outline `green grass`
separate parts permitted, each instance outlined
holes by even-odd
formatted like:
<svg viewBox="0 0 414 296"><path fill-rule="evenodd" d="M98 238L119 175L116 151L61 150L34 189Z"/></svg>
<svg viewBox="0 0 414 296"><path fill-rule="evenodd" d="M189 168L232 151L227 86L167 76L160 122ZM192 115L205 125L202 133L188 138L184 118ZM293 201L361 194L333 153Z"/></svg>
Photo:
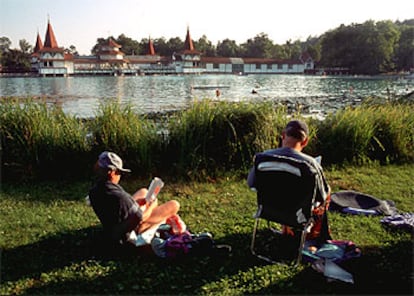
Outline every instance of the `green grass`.
<svg viewBox="0 0 414 296"><path fill-rule="evenodd" d="M243 178L232 176L198 182L179 183L162 176L167 183L160 196L161 200L177 199L181 204L180 215L193 232L210 231L218 243L230 244L233 248L233 254L220 260L213 256L191 257L176 263L155 257L145 248L137 250L132 254L118 258L104 258L97 256L95 251L100 231L99 223L92 210L83 202L91 182L26 184L18 186L3 184L0 197L1 281L0 294L149 294L233 295L252 294L413 294L412 234L387 229L380 224L381 216L352 216L329 212L331 229L334 239L353 240L362 250L362 257L348 262L345 267L354 275L355 285L336 282L329 283L308 265L292 266L269 265L252 256L249 250L255 205L255 195L247 187ZM394 201L401 212L414 212L414 166L409 164L400 166L394 165L381 166L377 165L334 167L327 169L326 175L334 191L351 189L374 195L381 199ZM147 180L129 178L121 182L128 191L148 185Z"/></svg>

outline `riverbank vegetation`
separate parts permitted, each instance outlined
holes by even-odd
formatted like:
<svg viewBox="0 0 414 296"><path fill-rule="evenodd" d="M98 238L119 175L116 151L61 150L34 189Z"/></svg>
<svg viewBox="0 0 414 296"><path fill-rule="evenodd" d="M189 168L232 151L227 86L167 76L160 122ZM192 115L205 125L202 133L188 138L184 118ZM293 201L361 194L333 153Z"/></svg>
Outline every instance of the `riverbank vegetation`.
<svg viewBox="0 0 414 296"><path fill-rule="evenodd" d="M84 199L91 185L90 181L71 182L65 181L15 185L4 184L0 193L0 245L2 249L0 295L40 294L55 295L119 294L172 295L217 295L272 294L364 295L413 295L412 234L383 226L380 222L381 216L357 216L328 212L333 239L352 240L362 251L362 256L344 263L343 267L353 275L355 283L329 282L307 264L298 266L288 265L270 265L251 255L249 248L253 226L253 214L256 208L255 193L248 189L244 178L230 174L220 178L180 182L168 180L159 197L161 202L175 198L181 203L180 215L192 232L212 232L217 243L232 245L231 256L199 256L176 262L157 258L144 247L115 257L100 254L99 234L101 230L98 219ZM325 172L334 193L339 190L354 190L370 194L384 200L393 200L400 211L405 212L412 211L414 207L414 168L413 164L381 166L377 164L360 166L332 167ZM129 192L148 184L148 179L135 179L134 174L122 180L122 184Z"/></svg>
<svg viewBox="0 0 414 296"><path fill-rule="evenodd" d="M136 175L150 177L155 174L165 174L182 178L196 179L219 175L227 171L245 171L251 164L252 157L256 152L278 146L281 130L289 119L284 107L271 102L253 103L249 102L233 103L205 100L194 102L189 108L164 116L151 117L136 113L131 107L110 103L101 106L92 120L81 120L66 114L58 107L29 99L24 101L5 100L0 103L0 123L2 180L38 180L83 178L90 176L96 156L103 150L114 150L125 159L127 166L133 169ZM411 100L374 104L374 99L357 107L348 107L330 115L323 121L306 118L311 130L311 143L306 152L313 156L322 155L324 165L358 164L371 162L390 163L405 163L414 161L414 116ZM289 116L303 117L300 113Z"/></svg>

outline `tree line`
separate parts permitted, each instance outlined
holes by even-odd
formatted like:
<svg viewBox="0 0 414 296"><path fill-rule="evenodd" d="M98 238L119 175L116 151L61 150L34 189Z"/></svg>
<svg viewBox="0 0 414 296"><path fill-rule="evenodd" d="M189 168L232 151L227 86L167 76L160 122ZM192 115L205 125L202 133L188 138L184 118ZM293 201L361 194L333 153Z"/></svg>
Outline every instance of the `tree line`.
<svg viewBox="0 0 414 296"><path fill-rule="evenodd" d="M238 45L235 40L227 39L219 41L215 45L204 35L197 40L193 40L195 48L205 56L216 57L238 57L288 59L297 59L303 51L307 51L314 60L318 68L343 68L354 74L375 74L399 71L412 71L414 67L414 19L393 22L388 20L375 22L371 20L359 24L343 25L326 32L320 36L309 36L305 41L295 40L287 40L285 44L276 44L263 32ZM0 37L0 59L3 70L7 69L30 70L30 54L33 47L24 39L19 41L20 49L10 49L11 42L8 37ZM95 45L91 50L91 54L96 54L102 44L111 38L122 46L122 51L127 55L143 55L148 53L149 38L144 38L139 41L133 39L121 33L117 38L113 36L98 38ZM157 54L163 56L170 56L181 51L184 46L184 42L180 37L176 37L168 39L161 37L152 40ZM77 48L72 44L66 51L78 56Z"/></svg>

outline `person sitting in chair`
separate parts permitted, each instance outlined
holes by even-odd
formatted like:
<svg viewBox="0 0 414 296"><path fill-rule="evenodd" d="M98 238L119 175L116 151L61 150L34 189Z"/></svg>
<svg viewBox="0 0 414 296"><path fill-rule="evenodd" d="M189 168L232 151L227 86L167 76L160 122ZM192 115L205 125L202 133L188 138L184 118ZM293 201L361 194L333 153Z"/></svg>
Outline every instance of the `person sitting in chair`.
<svg viewBox="0 0 414 296"><path fill-rule="evenodd" d="M327 182L320 164L316 160L316 159L302 152L303 149L307 146L309 139L309 130L307 125L305 122L298 120L291 120L282 132L282 136L281 147L264 151L264 153L274 154L294 158L302 161L306 161L309 165L313 167L317 173L316 183L317 187L316 202L318 202L318 206L312 212L315 222L310 232L307 236L307 239L314 239L318 238L324 240L331 239L328 226L326 211L328 209L330 197L330 187ZM247 180L248 186L252 188L255 187L256 178L254 166L250 171ZM289 235L294 235L293 231L288 226L283 226L283 233Z"/></svg>
<svg viewBox="0 0 414 296"><path fill-rule="evenodd" d="M123 167L123 161L118 155L112 152L105 151L100 154L98 160L95 165L95 170L97 173L98 179L96 183L91 189L89 193L89 199L95 213L102 224L105 233L112 241L123 243L126 239L126 235L133 230L137 233L141 233L149 228L158 224L177 213L180 206L177 201L171 200L163 204L158 205L156 200L150 204L146 203L145 197L147 192L147 188L142 188L132 195L125 191L119 184L122 174L129 173L132 171Z"/></svg>

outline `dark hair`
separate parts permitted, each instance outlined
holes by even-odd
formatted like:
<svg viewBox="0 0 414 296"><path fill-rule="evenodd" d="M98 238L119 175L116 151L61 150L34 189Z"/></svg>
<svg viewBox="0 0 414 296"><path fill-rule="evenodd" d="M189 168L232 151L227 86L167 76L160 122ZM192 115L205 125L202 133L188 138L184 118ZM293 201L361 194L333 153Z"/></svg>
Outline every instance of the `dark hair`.
<svg viewBox="0 0 414 296"><path fill-rule="evenodd" d="M94 166L94 171L99 179L105 180L108 179L108 172L112 170L108 168L103 168L100 166L99 165L98 161L97 161Z"/></svg>

